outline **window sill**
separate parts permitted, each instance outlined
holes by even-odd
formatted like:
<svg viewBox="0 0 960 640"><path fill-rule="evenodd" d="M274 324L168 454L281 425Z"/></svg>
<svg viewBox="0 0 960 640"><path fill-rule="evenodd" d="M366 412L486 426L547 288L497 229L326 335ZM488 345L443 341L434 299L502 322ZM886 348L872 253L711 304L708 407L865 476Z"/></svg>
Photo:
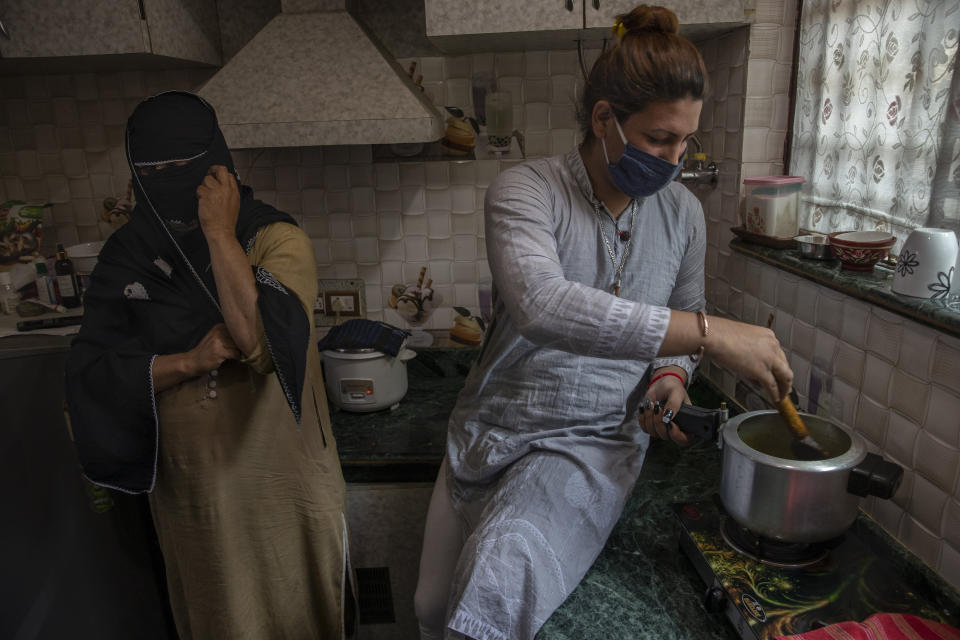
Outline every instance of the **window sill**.
<svg viewBox="0 0 960 640"><path fill-rule="evenodd" d="M877 267L871 272L855 272L842 269L838 261L819 261L802 258L797 249L775 249L749 243L734 238L730 244L730 250L800 276L826 287L864 301L954 336L960 337L960 297L955 295L942 299L923 299L900 295L890 291L894 272Z"/></svg>

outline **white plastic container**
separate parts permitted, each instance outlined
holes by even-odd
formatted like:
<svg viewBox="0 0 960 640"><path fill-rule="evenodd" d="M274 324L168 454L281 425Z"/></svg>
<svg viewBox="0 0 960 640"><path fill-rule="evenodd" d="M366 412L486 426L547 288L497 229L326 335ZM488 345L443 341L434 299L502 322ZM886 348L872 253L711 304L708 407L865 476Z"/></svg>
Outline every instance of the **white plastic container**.
<svg viewBox="0 0 960 640"><path fill-rule="evenodd" d="M748 232L780 239L790 239L798 234L798 213L800 201L800 194L804 178L797 176L766 176L762 177L747 178L743 182L746 190L744 226Z"/></svg>
<svg viewBox="0 0 960 640"><path fill-rule="evenodd" d="M74 264L74 268L78 274L89 275L93 270L96 265L99 253L106 241L94 241L71 246L66 249L67 254Z"/></svg>
<svg viewBox="0 0 960 640"><path fill-rule="evenodd" d="M73 261L74 267L78 281L80 285L81 292L85 292L89 288L91 275L97 263L99 253L106 241L95 241L72 246L66 249L68 257Z"/></svg>
<svg viewBox="0 0 960 640"><path fill-rule="evenodd" d="M405 348L395 357L371 348L339 349L322 351L325 385L329 401L342 410L361 413L390 408L404 397L408 388L407 361L416 356L416 352Z"/></svg>

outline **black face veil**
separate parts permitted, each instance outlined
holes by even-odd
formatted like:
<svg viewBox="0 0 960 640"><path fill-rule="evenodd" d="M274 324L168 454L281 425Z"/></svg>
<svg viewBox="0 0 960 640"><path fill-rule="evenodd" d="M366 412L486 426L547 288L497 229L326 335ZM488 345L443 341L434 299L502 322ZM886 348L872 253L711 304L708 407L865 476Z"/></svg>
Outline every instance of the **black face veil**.
<svg viewBox="0 0 960 640"><path fill-rule="evenodd" d="M213 165L225 165L231 174L235 174L232 158L218 125L213 109L199 97L185 92L167 92L146 100L139 105L129 119L127 128L128 156L134 175L134 186L137 202L146 204L176 232L183 233L198 229L196 189Z"/></svg>
<svg viewBox="0 0 960 640"><path fill-rule="evenodd" d="M167 92L141 102L128 121L126 146L137 203L130 221L113 234L104 246L84 300L84 321L67 363L67 395L75 442L86 475L96 483L134 493L153 489L159 433L152 380L153 359L158 355L185 352L195 347L213 325L223 321L206 242L198 223L196 190L212 165L223 165L235 176L233 162L211 106L197 96L186 92ZM298 297L261 265L252 265L258 292L257 306L276 374L295 419L299 422L311 321ZM262 226L277 222L295 223L291 217L254 198L251 188L240 185L241 204L236 227L237 240L248 254Z"/></svg>

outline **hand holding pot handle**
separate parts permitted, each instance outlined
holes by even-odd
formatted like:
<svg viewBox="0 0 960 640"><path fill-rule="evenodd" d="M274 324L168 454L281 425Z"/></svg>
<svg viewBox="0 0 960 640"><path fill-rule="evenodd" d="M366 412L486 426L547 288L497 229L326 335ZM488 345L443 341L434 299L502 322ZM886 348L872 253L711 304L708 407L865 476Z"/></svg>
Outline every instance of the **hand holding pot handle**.
<svg viewBox="0 0 960 640"><path fill-rule="evenodd" d="M684 433L709 441L716 439L721 425L722 417L721 409L708 409L683 403L673 420L677 427Z"/></svg>
<svg viewBox="0 0 960 640"><path fill-rule="evenodd" d="M648 388L646 396L639 407L638 422L642 430L652 436L672 440L677 443L683 445L689 444L690 440L677 426L673 421L673 417L680 411L683 405L689 405L690 400L682 380L676 375L665 375L660 377Z"/></svg>

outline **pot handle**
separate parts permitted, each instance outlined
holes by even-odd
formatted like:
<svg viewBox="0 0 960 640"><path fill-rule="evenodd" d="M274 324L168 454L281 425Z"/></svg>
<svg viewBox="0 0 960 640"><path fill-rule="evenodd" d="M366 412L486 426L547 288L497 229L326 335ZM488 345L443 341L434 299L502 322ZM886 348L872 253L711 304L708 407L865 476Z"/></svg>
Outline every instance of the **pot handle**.
<svg viewBox="0 0 960 640"><path fill-rule="evenodd" d="M406 362L416 357L417 353L416 351L409 349L402 349L397 356L401 362Z"/></svg>
<svg viewBox="0 0 960 640"><path fill-rule="evenodd" d="M879 455L872 453L868 453L862 462L850 471L847 488L848 492L863 497L874 495L883 499L889 499L895 494L901 483L904 470L900 465L885 460Z"/></svg>
<svg viewBox="0 0 960 640"><path fill-rule="evenodd" d="M698 407L684 403L672 421L685 433L710 441L716 438L721 423L722 415L721 410Z"/></svg>

